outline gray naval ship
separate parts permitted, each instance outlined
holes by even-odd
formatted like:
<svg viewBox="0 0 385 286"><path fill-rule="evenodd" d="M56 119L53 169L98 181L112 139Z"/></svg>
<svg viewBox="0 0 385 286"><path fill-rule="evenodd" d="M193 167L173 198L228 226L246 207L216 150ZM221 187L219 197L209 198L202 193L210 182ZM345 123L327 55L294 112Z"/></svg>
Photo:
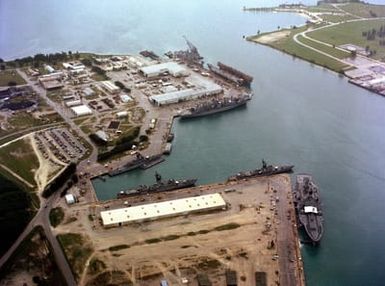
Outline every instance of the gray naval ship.
<svg viewBox="0 0 385 286"><path fill-rule="evenodd" d="M255 177L268 176L285 173L291 173L294 167L294 165L281 165L277 166L269 165L263 160L262 161L262 168L248 171L240 172L235 175L228 177L228 181L234 181Z"/></svg>
<svg viewBox="0 0 385 286"><path fill-rule="evenodd" d="M117 194L117 198L119 199L132 196L162 192L172 191L173 190L186 188L190 187L194 187L197 179L192 179L178 180L170 179L166 181L163 181L161 176L156 172L155 175L156 180L156 184L150 185L151 186L144 185L140 185L137 189L122 191Z"/></svg>
<svg viewBox="0 0 385 286"><path fill-rule="evenodd" d="M233 109L246 104L252 98L252 94L243 94L238 97L234 97L224 98L220 100L216 99L211 100L211 101L199 104L194 107L190 108L187 112L180 114L182 119L198 117L204 116L217 113L222 112Z"/></svg>
<svg viewBox="0 0 385 286"><path fill-rule="evenodd" d="M313 181L312 176L307 174L300 174L296 176L296 184L294 190L294 203L300 227L303 227L306 233L311 240L312 244L318 244L322 237L324 231L322 210L318 187L316 185Z"/></svg>

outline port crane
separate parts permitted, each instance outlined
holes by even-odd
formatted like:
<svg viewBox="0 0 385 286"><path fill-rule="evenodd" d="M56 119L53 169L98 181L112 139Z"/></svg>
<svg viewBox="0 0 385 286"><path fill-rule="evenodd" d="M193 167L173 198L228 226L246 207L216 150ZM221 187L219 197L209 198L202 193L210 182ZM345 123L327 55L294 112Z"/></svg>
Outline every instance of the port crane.
<svg viewBox="0 0 385 286"><path fill-rule="evenodd" d="M203 57L201 57L196 46L189 41L186 36L182 36L185 40L188 47L188 49L186 50L178 51L174 53L174 57L178 58L188 63L188 65L193 66L198 64L199 66L203 66L203 60L202 62Z"/></svg>

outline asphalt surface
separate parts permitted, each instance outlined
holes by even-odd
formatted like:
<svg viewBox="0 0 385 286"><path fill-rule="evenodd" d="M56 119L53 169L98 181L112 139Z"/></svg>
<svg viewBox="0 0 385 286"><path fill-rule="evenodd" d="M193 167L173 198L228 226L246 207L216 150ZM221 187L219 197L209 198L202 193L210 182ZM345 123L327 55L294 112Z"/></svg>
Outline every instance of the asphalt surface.
<svg viewBox="0 0 385 286"><path fill-rule="evenodd" d="M18 248L20 244L37 225L42 226L47 239L51 245L55 261L63 276L68 286L77 285L74 276L66 258L56 238L53 234L51 228L49 220L49 215L50 211L55 203L60 199L60 192L56 192L56 193L46 200L41 200L41 206L37 213L21 234L5 254L1 257L0 262L0 269L5 264L12 255L14 251Z"/></svg>

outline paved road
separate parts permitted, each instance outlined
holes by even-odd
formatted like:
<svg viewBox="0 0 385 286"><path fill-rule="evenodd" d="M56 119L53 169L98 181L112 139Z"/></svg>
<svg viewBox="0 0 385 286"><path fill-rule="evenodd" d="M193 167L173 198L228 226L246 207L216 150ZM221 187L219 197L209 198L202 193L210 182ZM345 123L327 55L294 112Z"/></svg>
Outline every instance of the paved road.
<svg viewBox="0 0 385 286"><path fill-rule="evenodd" d="M4 255L0 258L0 269L11 256L15 250L19 247L20 243L26 238L33 228L39 225L43 227L46 237L50 244L52 248L55 261L63 276L68 286L77 285L69 264L56 238L53 234L51 228L49 220L49 213L53 206L60 198L60 192L57 192L49 198L45 202L41 202L41 207L35 216L17 239Z"/></svg>

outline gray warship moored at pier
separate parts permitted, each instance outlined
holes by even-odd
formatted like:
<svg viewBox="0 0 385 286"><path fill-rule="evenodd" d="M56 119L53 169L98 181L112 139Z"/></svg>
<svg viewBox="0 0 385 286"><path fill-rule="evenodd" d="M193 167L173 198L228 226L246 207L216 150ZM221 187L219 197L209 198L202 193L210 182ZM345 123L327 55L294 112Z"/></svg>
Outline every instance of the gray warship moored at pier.
<svg viewBox="0 0 385 286"><path fill-rule="evenodd" d="M296 182L294 190L294 203L300 227L302 226L311 240L313 244L318 244L322 237L324 231L323 220L323 216L321 202L319 194L319 189L313 181L312 176L307 174L301 174L296 176Z"/></svg>
<svg viewBox="0 0 385 286"><path fill-rule="evenodd" d="M281 165L277 166L269 165L263 160L262 161L262 168L238 173L236 175L228 177L228 181L234 181L248 178L253 177L267 176L279 174L284 173L290 173L293 171L294 165Z"/></svg>
<svg viewBox="0 0 385 286"><path fill-rule="evenodd" d="M119 168L111 171L107 174L110 176L116 176L129 171L139 168L143 169L147 169L155 165L164 161L165 160L162 156L162 154L150 156L143 156L138 152L136 155L135 159L130 162L129 162L122 167Z"/></svg>
<svg viewBox="0 0 385 286"><path fill-rule="evenodd" d="M242 96L236 97L223 98L222 100L214 99L208 102L203 103L189 109L186 113L182 113L180 117L183 119L188 118L200 117L217 113L233 109L246 104L252 98L252 94L243 94Z"/></svg>
<svg viewBox="0 0 385 286"><path fill-rule="evenodd" d="M122 191L117 194L118 199L127 197L132 196L145 194L159 192L165 192L173 190L186 188L195 186L197 179L193 179L179 180L170 179L166 181L162 181L162 180L161 176L157 173L155 173L156 181L156 183L150 186L144 185L139 186L137 189Z"/></svg>

